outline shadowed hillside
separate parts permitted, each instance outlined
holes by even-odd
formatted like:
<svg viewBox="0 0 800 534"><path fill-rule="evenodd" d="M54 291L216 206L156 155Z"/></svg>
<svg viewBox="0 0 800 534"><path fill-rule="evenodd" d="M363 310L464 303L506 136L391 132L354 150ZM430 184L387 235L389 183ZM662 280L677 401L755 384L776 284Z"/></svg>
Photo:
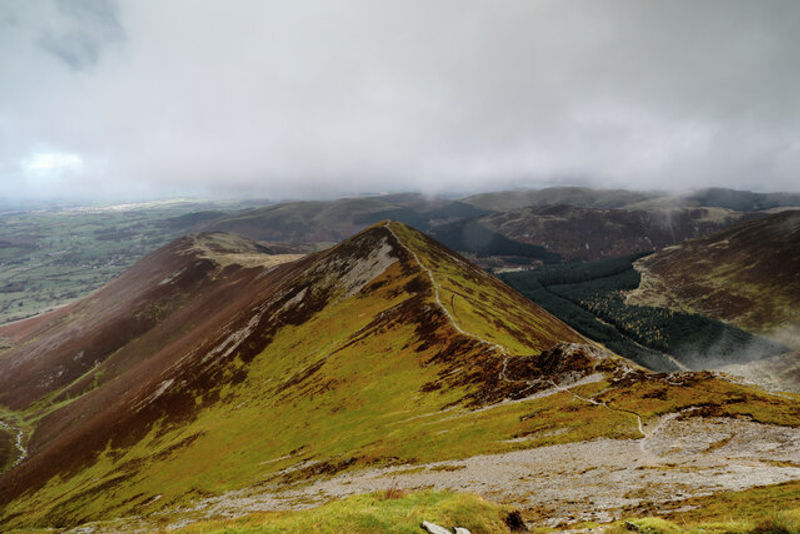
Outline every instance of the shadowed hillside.
<svg viewBox="0 0 800 534"><path fill-rule="evenodd" d="M332 201L312 201L283 203L272 206L239 212L230 216L216 219L197 227L205 230L232 232L263 241L282 241L315 243L340 241L370 225L385 219L392 219L425 231L433 225L484 215L489 212L466 203L432 199L414 194L358 198L345 198Z"/></svg>
<svg viewBox="0 0 800 534"><path fill-rule="evenodd" d="M616 189L595 189L584 187L553 187L541 189L524 189L483 193L464 198L463 202L485 209L493 211L505 211L534 206L565 205L580 207L609 208L620 208L633 204L668 196L662 192L645 192Z"/></svg>
<svg viewBox="0 0 800 534"><path fill-rule="evenodd" d="M642 284L628 299L628 303L662 306L678 310L700 313L729 322L746 330L773 337L795 348L800 347L800 231L800 211L786 211L768 217L740 224L710 235L683 243L639 260L635 265L642 275Z"/></svg>
<svg viewBox="0 0 800 534"><path fill-rule="evenodd" d="M687 239L704 235L728 226L743 219L745 214L721 208L603 209L559 205L557 206L531 207L494 214L480 219L481 224L515 241L545 248L549 252L558 254L568 261L591 261L660 249Z"/></svg>

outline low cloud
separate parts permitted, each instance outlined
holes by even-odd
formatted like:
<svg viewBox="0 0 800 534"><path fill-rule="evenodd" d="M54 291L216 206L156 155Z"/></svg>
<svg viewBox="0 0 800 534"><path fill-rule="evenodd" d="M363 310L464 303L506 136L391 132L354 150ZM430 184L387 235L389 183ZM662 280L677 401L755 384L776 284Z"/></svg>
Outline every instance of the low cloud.
<svg viewBox="0 0 800 534"><path fill-rule="evenodd" d="M184 192L281 197L314 197L413 189L434 193L530 185L579 184L643 189L724 186L762 190L797 190L800 155L800 65L798 34L800 4L793 1L640 2L636 0L582 1L320 1L275 2L258 0L208 1L8 0L0 5L0 195L150 195ZM27 181L21 162L43 153L75 154L84 164L47 189Z"/></svg>

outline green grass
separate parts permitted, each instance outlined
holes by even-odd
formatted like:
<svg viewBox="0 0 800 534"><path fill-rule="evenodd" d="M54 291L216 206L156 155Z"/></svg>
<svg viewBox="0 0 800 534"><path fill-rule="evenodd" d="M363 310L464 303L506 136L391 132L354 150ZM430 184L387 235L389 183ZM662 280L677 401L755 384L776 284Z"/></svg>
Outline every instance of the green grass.
<svg viewBox="0 0 800 534"><path fill-rule="evenodd" d="M0 422L4 423L0 427L0 474L11 468L19 458L20 452L17 446L17 432L20 427L23 431L23 445L25 444L26 438L30 431L30 425L24 421L21 414L0 406Z"/></svg>
<svg viewBox="0 0 800 534"><path fill-rule="evenodd" d="M207 492L218 493L268 480L280 470L304 461L323 462L349 469L388 464L416 464L600 436L636 437L634 418L581 403L565 392L534 401L498 406L480 413L466 410L441 411L447 405L457 406L476 385L453 386L425 392L423 386L438 379L443 367L428 361L435 349L417 351L422 343L413 320L379 327L356 342L348 345L353 333L367 327L382 311L395 308L411 296L401 289L420 273L403 273L397 263L376 280L387 284L367 297L353 296L327 306L301 325L287 325L277 332L268 348L249 364L247 380L232 387L220 376L219 396L224 400L201 411L195 419L182 426L156 426L135 446L122 450L108 449L94 464L75 475L51 480L44 488L8 505L6 514L21 513L14 524L72 524L124 514L148 512ZM489 306L490 313L511 325L510 313L536 315L504 295L499 311ZM311 378L285 390L280 385L323 358L325 363ZM533 353L537 349L523 346L508 332L499 328L492 338L503 344L517 346L520 353ZM450 283L477 284L456 269L435 276ZM498 357L478 345L462 356L466 362ZM458 316L478 316L472 309L474 299L459 300ZM447 326L435 334L443 347L455 333ZM121 475L130 476L111 491L101 489ZM569 428L557 437L548 437L553 425ZM213 391L197 391L196 400L200 405ZM48 406L36 406L29 415L32 421ZM144 504L156 495L163 495L155 504ZM508 441L520 436L531 438L523 442ZM299 473L301 481L314 473ZM582 424L589 419L604 425Z"/></svg>
<svg viewBox="0 0 800 534"><path fill-rule="evenodd" d="M151 251L184 234L187 227L176 223L177 217L194 212L209 205L186 201L175 201L132 207L122 210L82 209L41 209L26 211L0 212L0 324L27 317L64 304L85 295L106 283ZM225 208L236 208L237 204L229 204Z"/></svg>
<svg viewBox="0 0 800 534"><path fill-rule="evenodd" d="M757 517L746 519L731 519L716 521L705 521L694 523L683 521L672 521L655 517L650 517L619 522L605 530L608 534L622 534L634 531L649 534L717 533L722 534L800 534L800 508L795 510L766 513L762 513Z"/></svg>
<svg viewBox="0 0 800 534"><path fill-rule="evenodd" d="M763 534L800 534L800 481L791 481L780 484L753 488L748 490L720 492L710 496L696 497L668 504L679 510L690 506L689 510L672 512L667 505L661 505L658 517L636 517L617 522L606 530L612 534L631 532L626 522L637 526L641 531L655 534L664 533L698 533Z"/></svg>
<svg viewBox="0 0 800 534"><path fill-rule="evenodd" d="M391 228L409 248L415 251L425 267L432 271L439 289L441 304L447 308L459 326L470 333L503 346L513 354L533 354L549 348L556 341L584 341L578 334L549 314L533 311L516 292L511 291L492 276L480 271L464 269L456 257L446 252L427 237L403 225L392 223Z"/></svg>
<svg viewBox="0 0 800 534"><path fill-rule="evenodd" d="M18 456L18 452L15 443L16 436L0 427L0 474L12 466Z"/></svg>
<svg viewBox="0 0 800 534"><path fill-rule="evenodd" d="M503 520L509 510L504 507L489 502L475 495L425 491L404 495L394 499L387 499L383 493L360 495L329 503L319 507L303 511L254 514L240 519L202 522L174 531L181 534L276 534L290 532L310 532L322 534L357 533L370 534L374 533L419 534L422 521L429 521L450 528L457 526L468 528L473 534L510 532Z"/></svg>

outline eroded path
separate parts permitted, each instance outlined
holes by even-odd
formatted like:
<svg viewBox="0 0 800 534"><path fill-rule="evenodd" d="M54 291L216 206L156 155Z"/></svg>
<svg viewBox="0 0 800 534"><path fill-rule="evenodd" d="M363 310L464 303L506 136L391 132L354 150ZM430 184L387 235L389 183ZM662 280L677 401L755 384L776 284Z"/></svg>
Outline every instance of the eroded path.
<svg viewBox="0 0 800 534"><path fill-rule="evenodd" d="M17 457L11 468L15 467L27 458L27 450L24 445L24 430L20 427L14 425L4 420L0 420L0 428L13 435L15 435L15 446L18 452Z"/></svg>
<svg viewBox="0 0 800 534"><path fill-rule="evenodd" d="M443 304L440 297L440 289L431 270L422 262L417 254L403 242L390 226L391 223L387 223L384 227L389 231L401 247L411 254L415 261L427 274L434 290L434 297L436 303L446 316L454 329L463 335L470 337L491 348L501 353L501 355L507 356L509 352L506 348L501 345L483 338L475 334L469 332L460 327L451 313Z"/></svg>

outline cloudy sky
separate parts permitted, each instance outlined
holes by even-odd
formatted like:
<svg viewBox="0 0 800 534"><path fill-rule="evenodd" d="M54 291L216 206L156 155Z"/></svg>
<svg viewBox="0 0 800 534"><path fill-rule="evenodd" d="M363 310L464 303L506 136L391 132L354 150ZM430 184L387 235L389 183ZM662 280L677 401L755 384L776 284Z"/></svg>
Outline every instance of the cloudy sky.
<svg viewBox="0 0 800 534"><path fill-rule="evenodd" d="M581 184L641 188L686 188L715 185L768 191L800 189L800 1L779 1L457 0L290 0L0 0L0 196L151 197L190 193L283 197L316 197L382 191L415 190L436 193L528 185Z"/></svg>

